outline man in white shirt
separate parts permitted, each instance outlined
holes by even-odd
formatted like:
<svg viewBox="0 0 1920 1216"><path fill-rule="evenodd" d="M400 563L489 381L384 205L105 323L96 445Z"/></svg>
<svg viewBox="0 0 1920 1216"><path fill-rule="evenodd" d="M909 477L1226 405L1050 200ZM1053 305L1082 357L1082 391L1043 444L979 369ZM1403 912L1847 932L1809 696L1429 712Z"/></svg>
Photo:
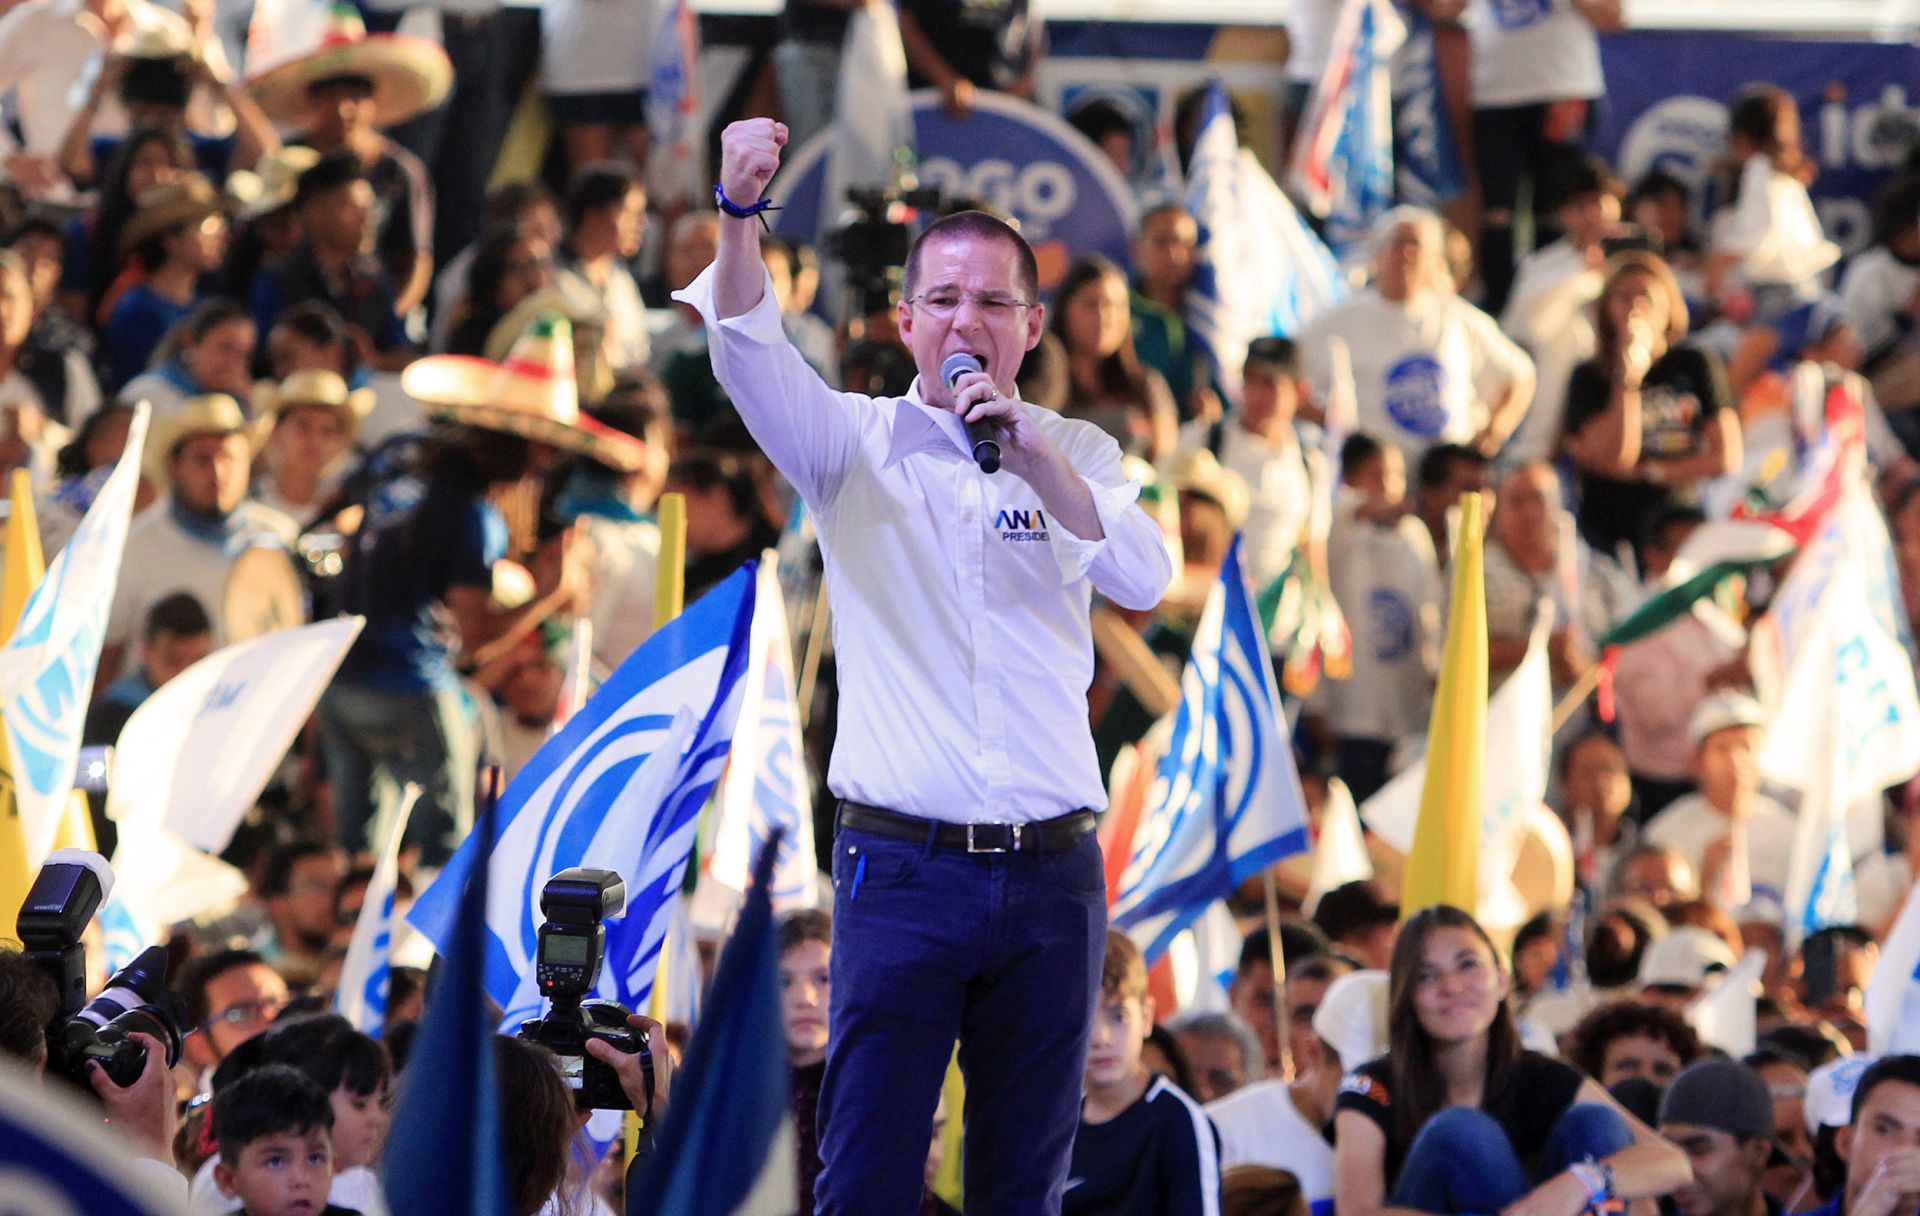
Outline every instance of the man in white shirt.
<svg viewBox="0 0 1920 1216"><path fill-rule="evenodd" d="M719 183L725 202L716 263L675 297L702 313L714 372L763 451L798 490L817 523L833 595L842 705L828 785L841 800L834 858L831 1040L819 1108L822 1170L815 1209L826 1216L918 1211L930 1124L955 1038L968 1085L968 1210L1019 1216L1058 1214L1079 1114L1080 1085L1105 950L1105 883L1090 808L1105 802L1084 700L1093 670L1088 608L1094 589L1127 609L1156 605L1173 575L1157 525L1138 505L1116 444L1097 429L1015 400L1015 373L1044 330L1036 264L1028 244L996 218L968 211L930 225L908 256L897 328L920 373L906 398L873 398L829 390L784 336L750 210L779 165L785 127L753 118L725 129ZM984 475L972 459L967 422L987 422L1004 455L1000 472ZM982 369L942 378L942 362L964 353Z"/></svg>
<svg viewBox="0 0 1920 1216"><path fill-rule="evenodd" d="M76 85L97 57L104 56L116 40L144 29L162 30L181 42L191 42L216 79L226 81L232 74L220 42L209 28L196 30L181 16L147 0L27 0L0 17L0 94L16 89L25 149L18 148L11 136L0 130L0 151L9 178L37 197L58 185L53 161L85 95ZM211 134L222 134L232 118L208 88L197 89L188 111L189 126ZM98 134L117 135L126 132L129 119L112 91L102 101L92 129Z"/></svg>
<svg viewBox="0 0 1920 1216"><path fill-rule="evenodd" d="M255 545L291 549L298 527L284 515L247 498L249 471L260 429L249 422L231 397L212 395L193 398L155 422L149 443L147 477L164 495L132 521L108 623L101 667L102 678L111 679L153 604L179 591L198 598L213 622L216 645L224 644L228 576L239 556Z"/></svg>
<svg viewBox="0 0 1920 1216"><path fill-rule="evenodd" d="M1649 822L1643 836L1648 843L1678 851L1700 873L1702 895L1732 912L1762 897L1778 906L1784 895L1795 833L1795 816L1759 791L1758 756L1765 729L1765 712L1752 698L1731 690L1708 695L1694 711L1689 727L1699 792L1675 800Z"/></svg>

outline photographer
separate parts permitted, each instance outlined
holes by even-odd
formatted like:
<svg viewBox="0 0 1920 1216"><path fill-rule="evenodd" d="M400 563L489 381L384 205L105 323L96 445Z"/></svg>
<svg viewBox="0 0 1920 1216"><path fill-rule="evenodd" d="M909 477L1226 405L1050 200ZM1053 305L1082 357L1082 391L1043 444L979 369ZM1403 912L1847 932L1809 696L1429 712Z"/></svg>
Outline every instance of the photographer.
<svg viewBox="0 0 1920 1216"><path fill-rule="evenodd" d="M107 1122L118 1129L128 1139L138 1166L152 1174L155 1188L164 1187L185 1200L185 1179L175 1170L171 1143L176 1113L163 1044L150 1036L136 1031L128 1037L145 1048L145 1067L129 1086L117 1086L97 1063L90 1066L88 1081L100 1101ZM48 1058L46 1029L56 1018L59 1006L56 990L39 965L23 953L0 949L0 1049L28 1065L36 1078L44 1077Z"/></svg>

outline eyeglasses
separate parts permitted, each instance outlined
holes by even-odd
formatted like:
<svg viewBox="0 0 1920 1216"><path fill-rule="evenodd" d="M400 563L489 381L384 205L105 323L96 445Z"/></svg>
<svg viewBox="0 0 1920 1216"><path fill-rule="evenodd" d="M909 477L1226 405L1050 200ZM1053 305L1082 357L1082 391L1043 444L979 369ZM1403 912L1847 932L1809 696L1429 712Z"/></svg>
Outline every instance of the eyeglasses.
<svg viewBox="0 0 1920 1216"><path fill-rule="evenodd" d="M1034 303L999 293L978 293L940 290L909 298L908 303L917 303L932 315L945 317L954 314L964 302L971 302L982 315L991 318L1005 317L1017 310L1034 307Z"/></svg>
<svg viewBox="0 0 1920 1216"><path fill-rule="evenodd" d="M230 1007L218 1014L211 1015L202 1026L209 1030L219 1024L236 1025L256 1021L270 1021L286 1008L288 1000L274 1000L243 1002Z"/></svg>

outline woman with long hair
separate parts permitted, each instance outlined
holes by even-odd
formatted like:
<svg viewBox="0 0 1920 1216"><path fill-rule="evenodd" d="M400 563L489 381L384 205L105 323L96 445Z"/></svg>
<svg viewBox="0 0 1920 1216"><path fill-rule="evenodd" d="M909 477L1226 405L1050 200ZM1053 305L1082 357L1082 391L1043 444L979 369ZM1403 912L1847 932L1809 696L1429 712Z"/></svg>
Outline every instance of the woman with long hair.
<svg viewBox="0 0 1920 1216"><path fill-rule="evenodd" d="M522 300L554 282L552 248L543 235L526 226L510 225L491 229L481 238L470 268L466 295L457 306L459 315L448 338L447 352L483 357L495 326Z"/></svg>
<svg viewBox="0 0 1920 1216"><path fill-rule="evenodd" d="M1160 373L1141 364L1133 348L1128 283L1119 268L1105 257L1090 254L1071 265L1056 291L1050 327L1065 351L1069 381L1064 414L1093 422L1114 437L1124 451L1156 462L1172 453L1179 421L1173 395Z"/></svg>
<svg viewBox="0 0 1920 1216"><path fill-rule="evenodd" d="M1646 523L1663 507L1696 500L1700 483L1742 467L1741 429L1724 367L1714 354L1687 343L1688 311L1679 284L1664 261L1652 253L1629 252L1611 259L1596 310L1596 354L1575 368L1567 387L1564 444L1580 475L1582 492L1576 520L1583 540L1602 553L1615 553L1623 542L1639 548Z"/></svg>
<svg viewBox="0 0 1920 1216"><path fill-rule="evenodd" d="M116 396L125 403L148 399L156 416L176 408L192 397L215 393L225 394L243 402L251 395L253 381L250 371L258 336L251 316L244 306L232 300L218 297L204 301L168 332L152 355L152 369L129 379Z"/></svg>
<svg viewBox="0 0 1920 1216"><path fill-rule="evenodd" d="M1401 928L1389 968L1389 1054L1362 1066L1343 1083L1335 1113L1336 1206L1343 1216L1378 1216L1386 1212L1500 1213L1504 1216L1577 1216L1603 1204L1668 1195L1692 1177L1685 1154L1621 1109L1596 1082L1565 1063L1524 1050L1508 1000L1512 981L1489 937L1474 918L1456 907L1437 905L1417 913Z"/></svg>
<svg viewBox="0 0 1920 1216"><path fill-rule="evenodd" d="M68 251L59 289L61 302L70 316L83 321L91 321L121 265L116 253L121 233L137 209L137 201L145 192L196 170L192 150L183 135L160 127L139 127L124 139L102 175L95 208L72 216L65 229Z"/></svg>

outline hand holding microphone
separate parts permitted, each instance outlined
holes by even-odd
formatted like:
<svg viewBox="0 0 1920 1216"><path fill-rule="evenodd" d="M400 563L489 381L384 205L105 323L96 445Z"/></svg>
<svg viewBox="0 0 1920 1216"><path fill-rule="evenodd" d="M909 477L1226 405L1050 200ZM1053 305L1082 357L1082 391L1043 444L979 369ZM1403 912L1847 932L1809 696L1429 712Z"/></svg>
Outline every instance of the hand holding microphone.
<svg viewBox="0 0 1920 1216"><path fill-rule="evenodd" d="M1000 468L1001 452L993 423L985 418L965 423L972 448L972 454L982 473L993 474ZM967 352L956 352L946 357L941 366L940 375L950 390L954 389L962 377L968 373L983 373L985 368L977 356Z"/></svg>

